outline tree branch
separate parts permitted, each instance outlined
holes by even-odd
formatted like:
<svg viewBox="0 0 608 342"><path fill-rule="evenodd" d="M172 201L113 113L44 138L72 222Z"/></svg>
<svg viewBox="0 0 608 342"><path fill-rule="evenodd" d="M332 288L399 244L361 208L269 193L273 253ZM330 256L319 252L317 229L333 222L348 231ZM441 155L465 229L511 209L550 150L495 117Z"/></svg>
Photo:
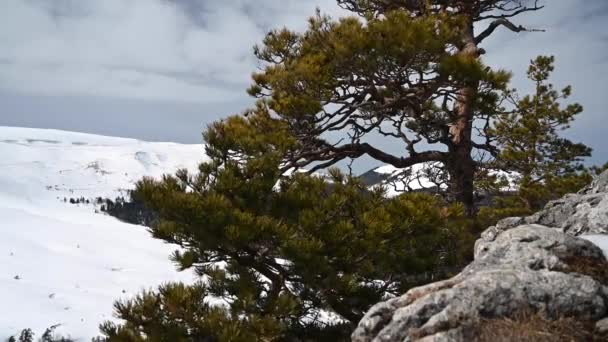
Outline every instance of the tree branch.
<svg viewBox="0 0 608 342"><path fill-rule="evenodd" d="M300 168L316 162L323 162L314 166L312 172L331 166L344 159L349 158L357 158L365 154L381 162L395 166L397 168L406 168L420 163L437 161L435 162L441 162L445 160L446 156L446 152L434 151L427 151L414 154L407 157L398 157L378 149L367 143L351 143L336 147L325 143L324 146L317 147L317 151L302 151L301 155L296 154L294 160L283 167L282 171L295 167Z"/></svg>
<svg viewBox="0 0 608 342"><path fill-rule="evenodd" d="M522 26L521 25L517 26L507 19L505 18L501 18L494 21L483 31L475 38L475 43L478 44L491 35L499 26L503 26L516 33L523 32L545 32L545 30L539 29L529 29Z"/></svg>
<svg viewBox="0 0 608 342"><path fill-rule="evenodd" d="M489 0L488 5L484 10L480 11L480 13L488 12L493 13L498 12L503 14L490 14L484 16L480 15L475 18L475 21L479 21L491 19L511 18L523 13L541 10L545 6L539 6L539 0L534 0L534 4L531 6L524 6L521 1L514 1L510 2L515 5L511 7L508 6L509 2L508 0L506 4L499 4L500 1L494 0Z"/></svg>

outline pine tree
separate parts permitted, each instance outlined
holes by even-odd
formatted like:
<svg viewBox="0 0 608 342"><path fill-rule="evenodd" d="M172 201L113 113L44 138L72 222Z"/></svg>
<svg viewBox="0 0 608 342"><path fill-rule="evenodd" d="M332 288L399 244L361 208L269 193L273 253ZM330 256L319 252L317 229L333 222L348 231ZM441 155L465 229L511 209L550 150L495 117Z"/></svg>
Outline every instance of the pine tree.
<svg viewBox="0 0 608 342"><path fill-rule="evenodd" d="M284 29L271 32L254 52L263 63L263 70L255 75L250 94L259 98L255 108L210 125L204 135L208 159L195 175L183 170L160 181L147 179L140 181L133 196L158 213L159 220L151 230L154 236L183 248L171 256L181 270L191 268L206 281L205 285L186 286L172 283L115 305L123 324L104 323L102 330L111 341L200 340L234 341L247 340L288 341L326 340L345 341L366 310L381 299L457 270L472 242L467 215L473 213L473 183L481 161L473 159L474 151L483 151L500 160L508 161L495 142L501 129L491 130L489 123L500 118L509 79L508 72L488 68L479 60L484 51L478 46L501 25L517 33L527 29L512 23L509 18L542 8L534 1L502 0L338 0L341 5L359 15L335 21L319 13L310 19L308 31L299 33ZM447 205L442 199L426 194L408 194L388 199L383 188L369 190L359 180L331 168L326 178L296 173L285 177L286 171L307 167L310 173L363 154L399 168L436 161L449 180L449 195L460 204ZM394 155L373 142L377 136L402 143L403 153ZM485 142L473 140L473 127L481 127ZM204 298L222 298L223 306L208 305ZM473 30L490 21L480 33ZM331 135L343 137L332 141Z"/></svg>
<svg viewBox="0 0 608 342"><path fill-rule="evenodd" d="M551 74L554 70L554 56L540 56L532 61L527 73L530 80L534 83L535 92L520 99L516 95L512 96L515 107L513 111L498 118L491 133L497 141L501 150L497 162L500 168L515 172L518 176L518 194L517 199L523 202L526 210L533 211L540 209L548 200L559 198L565 194L576 191L588 183L591 177L582 164L583 158L591 155L591 149L583 144L570 141L560 135L583 109L578 103L564 105L561 103L571 95L572 90L569 85L561 90L556 90L549 80Z"/></svg>
<svg viewBox="0 0 608 342"><path fill-rule="evenodd" d="M541 9L537 1L501 0L337 0L341 6L357 15L335 21L319 14L310 20L308 30L302 34L285 29L272 31L255 51L265 68L254 76L255 83L249 90L252 95L260 98L289 128L300 144L292 153L285 168L297 166L327 167L347 158L357 158L365 155L398 168L406 168L419 163L436 162L449 177L449 193L451 198L464 204L469 213L473 213L473 183L477 164L473 157L481 151L496 156L496 148L487 142L476 142L473 138L473 128L477 120L488 121L494 117L501 93L505 88L510 74L500 70L494 71L482 64L480 56L486 52L479 46L501 26L516 32L529 31L524 27L513 24L510 20L520 14ZM392 154L385 148L389 140L392 145L401 144L402 153Z"/></svg>
<svg viewBox="0 0 608 342"><path fill-rule="evenodd" d="M173 340L182 341L210 338L220 341L260 340L279 341L320 340L346 341L353 327L370 307L384 297L402 293L412 286L424 283L433 278L446 277L464 261L456 241L473 241L468 234L461 206L445 206L439 198L423 194L410 194L387 200L383 188L370 190L357 179L332 169L329 181L322 177L299 174L284 178L279 170L282 157L296 143L282 123L267 115L235 116L213 124L205 134L208 162L201 164L197 175L181 171L160 181L149 179L140 180L133 195L158 212L160 220L151 230L155 237L180 245L183 249L172 256L180 269L192 268L207 281L205 286L166 285L155 292L145 292L134 300L115 304L119 317L127 321L121 325L105 324L101 329L111 341ZM202 297L223 298L224 307L208 306Z"/></svg>

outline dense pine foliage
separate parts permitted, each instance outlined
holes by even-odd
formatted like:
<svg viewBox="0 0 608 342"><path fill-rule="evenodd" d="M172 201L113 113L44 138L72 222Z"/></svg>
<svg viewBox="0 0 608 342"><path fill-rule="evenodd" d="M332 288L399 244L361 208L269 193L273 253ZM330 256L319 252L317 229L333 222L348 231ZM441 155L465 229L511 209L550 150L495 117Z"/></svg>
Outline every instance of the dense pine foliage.
<svg viewBox="0 0 608 342"><path fill-rule="evenodd" d="M535 92L520 99L515 96L510 97L515 103L515 110L499 117L494 124L493 134L501 147L501 152L496 161L502 168L518 173L520 198L529 210L539 210L547 200L558 198L569 192L576 191L590 181L589 175L580 172L584 171L582 159L591 155L591 149L583 144L573 142L560 136L560 132L568 128L570 124L583 109L580 104L575 103L564 106L559 102L568 98L572 90L569 85L558 92L548 81L553 69L554 57L540 56L531 63L528 72L528 77L535 85Z"/></svg>
<svg viewBox="0 0 608 342"><path fill-rule="evenodd" d="M461 250L469 250L471 240L460 206L446 206L440 198L415 193L387 200L382 189L369 190L357 179L332 170L329 179L303 174L280 178L278 158L281 148L288 147L288 140L279 130L270 135L257 134L273 121L269 116L232 117L214 125L206 132L207 152L213 160L200 166L200 173L191 175L184 171L159 181L145 179L140 182L134 195L160 214L160 222L151 229L155 237L180 245L185 249L172 255L181 269L193 267L206 282L207 286L166 285L156 293L145 293L135 300L117 304L117 312L129 323L118 327L108 323L103 329L107 336L137 341L157 331L177 341L212 336L221 340L271 339L304 340L320 332L334 334L337 340L344 339L369 307L384 297L399 294L411 287L447 275L465 261ZM224 307L210 307L202 299L209 296L223 299ZM226 339L215 326L226 327Z"/></svg>
<svg viewBox="0 0 608 342"><path fill-rule="evenodd" d="M583 109L579 103L564 104L573 91L569 85L558 91L548 80L554 70L554 56L539 56L531 62L528 72L528 78L533 82L535 90L533 94L520 97L514 89L506 97L512 108L496 118L490 130L492 138L496 140L499 152L495 159L488 163L494 167L512 172L515 180L516 191L509 196L499 196L490 208L481 208L481 215L490 223L502 217L530 214L542 208L548 201L557 199L568 193L576 192L592 180L592 174L598 174L606 167L594 167L587 169L583 163L584 158L591 155L591 149L583 144L573 142L561 136L560 132L566 130L575 118ZM499 188L504 185L500 180L492 179L492 186Z"/></svg>
<svg viewBox="0 0 608 342"><path fill-rule="evenodd" d="M366 156L399 168L431 162L446 181L448 200L462 202L469 216L474 214L474 181L477 173L484 173L483 162L498 154L496 142L490 135L491 122L503 113L501 103L508 92L509 73L503 70L495 70L483 64L481 57L486 51L480 46L500 28L518 32L530 31L510 21L523 13L542 10L538 1L503 0L423 0L338 0L339 4L355 15L335 20L320 14L310 19L308 29L302 33L285 29L271 31L255 51L263 69L253 75L254 84L249 90L250 94L259 98L286 126L299 144L285 157L286 167L297 166L321 168L333 165L346 159ZM401 147L393 154L382 141Z"/></svg>

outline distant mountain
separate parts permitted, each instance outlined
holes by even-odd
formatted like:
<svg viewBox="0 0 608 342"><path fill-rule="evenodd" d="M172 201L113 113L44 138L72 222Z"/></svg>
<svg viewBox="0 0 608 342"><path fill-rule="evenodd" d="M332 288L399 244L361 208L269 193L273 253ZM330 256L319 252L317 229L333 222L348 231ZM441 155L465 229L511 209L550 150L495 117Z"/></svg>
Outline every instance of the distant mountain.
<svg viewBox="0 0 608 342"><path fill-rule="evenodd" d="M144 227L123 223L110 216L95 212L97 206L92 203L69 204L69 198L93 199L97 197L112 198L125 195L125 190L132 188L135 181L144 176L158 177L165 173L172 173L179 168L195 169L205 157L202 145L186 145L171 143L154 143L135 140L53 130L6 127L0 127L0 301L4 310L0 317L0 341L26 328L32 328L39 338L46 328L60 323L57 333L67 333L77 340L88 340L98 334L98 323L112 317L114 299L136 294L143 288L154 287L166 281L193 281L194 275L190 272L178 273L167 257L175 248L151 237Z"/></svg>
<svg viewBox="0 0 608 342"><path fill-rule="evenodd" d="M387 190L387 196L392 197L407 191L435 191L445 187L436 177L434 169L436 163L421 163L408 168L402 169L389 165L379 166L364 173L359 176L364 183L370 187L377 186L385 186Z"/></svg>
<svg viewBox="0 0 608 342"><path fill-rule="evenodd" d="M384 186L387 190L387 196L392 197L408 191L417 191L436 192L441 190L445 190L447 186L447 179L442 179L441 174L436 171L440 164L435 162L417 164L411 167L402 169L389 165L384 165L370 170L360 175L360 179L369 187L380 186ZM509 173L502 171L490 171L490 174L505 178L508 184L500 190L506 193L512 192L516 189L515 182L517 175L513 173ZM483 205L487 204L487 198L483 201Z"/></svg>

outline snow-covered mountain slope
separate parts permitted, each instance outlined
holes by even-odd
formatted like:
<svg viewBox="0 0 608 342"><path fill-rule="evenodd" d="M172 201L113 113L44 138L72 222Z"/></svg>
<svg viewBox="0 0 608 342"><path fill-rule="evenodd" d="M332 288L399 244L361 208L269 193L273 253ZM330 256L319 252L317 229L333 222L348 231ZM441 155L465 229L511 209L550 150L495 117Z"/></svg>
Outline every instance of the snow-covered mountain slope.
<svg viewBox="0 0 608 342"><path fill-rule="evenodd" d="M381 185L385 187L387 192L387 196L393 197L407 191L412 191L435 188L442 185L433 182L433 163L418 164L406 169L397 168L391 165L384 165L371 170L361 175L363 179L368 185L373 186Z"/></svg>
<svg viewBox="0 0 608 342"><path fill-rule="evenodd" d="M131 296L146 288L154 287L166 281L193 281L194 275L188 272L178 273L167 258L175 248L152 238L144 227L126 224L106 215L95 213L93 205L76 205L63 202L64 197L113 197L123 194L121 190L133 188L133 182L144 176L158 176L183 168L194 169L204 158L203 145L184 145L172 143L151 143L134 140L52 130L0 127L0 302L2 306L0 317L0 341L26 328L31 328L39 335L49 326L61 324L57 331L68 333L78 340L88 340L98 334L98 323L112 318L113 302L118 298Z"/></svg>
<svg viewBox="0 0 608 342"><path fill-rule="evenodd" d="M408 191L432 190L437 188L444 189L447 187L446 180L442 179L441 172L437 169L442 164L430 162L426 163L417 164L405 169L397 168L391 165L384 165L370 170L360 175L363 181L370 187L377 186L385 186L387 197L393 197ZM500 178L506 181L506 185L502 187L502 191L510 191L515 190L517 175L513 173L509 173L502 171L490 171L489 174Z"/></svg>
<svg viewBox="0 0 608 342"><path fill-rule="evenodd" d="M3 195L11 194L22 198L26 195L42 195L46 198L59 196L76 197L90 197L94 196L111 197L119 194L119 189L131 189L133 182L144 176L157 176L182 168L195 169L204 156L202 145L187 145L172 143L156 143L144 142L132 139L117 138L53 130L0 127L0 173L4 174L0 180L0 188ZM41 192L40 187L49 188L49 191Z"/></svg>

